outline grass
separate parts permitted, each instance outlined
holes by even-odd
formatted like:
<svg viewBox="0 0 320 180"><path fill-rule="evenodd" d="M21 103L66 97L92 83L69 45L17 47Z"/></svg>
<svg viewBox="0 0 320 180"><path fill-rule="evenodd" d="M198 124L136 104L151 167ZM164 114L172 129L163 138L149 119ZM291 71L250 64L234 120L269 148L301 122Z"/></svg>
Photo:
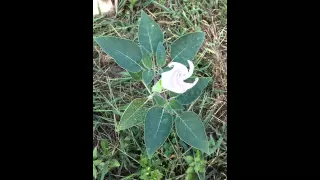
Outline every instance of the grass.
<svg viewBox="0 0 320 180"><path fill-rule="evenodd" d="M205 41L194 60L196 76L213 77L214 82L209 84L199 99L186 108L197 113L204 123L208 137L213 137L217 150L210 156L203 154L202 158L206 160L206 179L227 179L227 96L227 69L226 65L227 43L227 37L226 0L191 0L187 1L177 0L139 0L132 6L128 0L119 0L118 15L106 17L95 17L93 24L94 36L108 35L131 39L137 42L138 23L141 8L158 23L163 31L168 46L181 35L199 30L206 32ZM121 114L132 100L136 98L148 96L149 94L142 83L134 81L127 72L115 64L113 60L101 51L94 42L93 49L93 146L101 150L100 144L102 140L107 145L110 158L116 159L120 162L120 166L110 170L104 179L138 179L142 172L147 168L160 171L163 175L163 179L185 179L188 165L184 159L185 155L194 155L196 151L177 138L176 134L172 133L164 145L150 161L146 159L145 149L143 138L143 126L137 126L124 131L116 132L115 128L120 119Z"/></svg>

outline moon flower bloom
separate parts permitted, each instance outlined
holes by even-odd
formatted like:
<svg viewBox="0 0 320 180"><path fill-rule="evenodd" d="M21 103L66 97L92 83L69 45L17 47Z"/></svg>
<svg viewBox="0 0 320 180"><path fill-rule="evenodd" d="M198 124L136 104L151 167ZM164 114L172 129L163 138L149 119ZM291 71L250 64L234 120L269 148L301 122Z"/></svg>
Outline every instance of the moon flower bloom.
<svg viewBox="0 0 320 180"><path fill-rule="evenodd" d="M195 86L199 79L197 77L193 83L187 83L183 81L187 79L192 75L194 70L194 66L192 62L188 59L189 69L190 67L189 72L186 66L180 63L176 62L172 62L168 64L168 67L173 68L169 71L165 72L162 73L161 78L162 87L170 91L181 94L182 93L186 92L186 91L194 86Z"/></svg>
<svg viewBox="0 0 320 180"><path fill-rule="evenodd" d="M102 14L105 14L112 11L113 9L114 8L112 3L111 0L93 0L93 16L99 15L99 7Z"/></svg>

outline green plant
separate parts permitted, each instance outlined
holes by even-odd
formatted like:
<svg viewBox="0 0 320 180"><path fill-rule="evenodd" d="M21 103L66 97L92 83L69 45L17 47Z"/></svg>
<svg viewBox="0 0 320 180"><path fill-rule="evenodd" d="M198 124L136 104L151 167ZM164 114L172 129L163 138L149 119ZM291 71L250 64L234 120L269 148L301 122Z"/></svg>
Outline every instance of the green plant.
<svg viewBox="0 0 320 180"><path fill-rule="evenodd" d="M130 6L129 6L131 11L133 11L133 8L137 0L130 0Z"/></svg>
<svg viewBox="0 0 320 180"><path fill-rule="evenodd" d="M161 161L160 163L159 159L154 161L150 160L145 156L142 156L140 160L140 166L143 168L140 171L140 177L138 177L142 180L158 180L162 179L163 175L160 171L159 169L155 169L161 165Z"/></svg>
<svg viewBox="0 0 320 180"><path fill-rule="evenodd" d="M94 37L95 40L105 53L111 56L119 66L127 70L132 78L143 83L150 95L147 97L137 98L132 101L121 116L120 122L116 126L118 131L124 130L140 124L144 123L144 138L147 154L149 158L159 149L166 140L174 125L176 133L180 139L191 146L204 152L210 155L209 143L203 123L197 114L191 111L185 111L185 105L189 105L198 99L211 80L209 77L189 78L192 74L193 70L193 65L192 61L204 41L205 32L198 32L190 33L182 36L173 42L170 47L171 65L164 67L166 63L166 53L164 45L164 36L159 25L152 20L145 12L141 11L141 17L138 34L139 40L139 45L132 41L116 37L108 36ZM182 81L177 82L170 79L173 75ZM154 86L149 87L154 80ZM189 66L189 73L186 67ZM184 82L184 80L188 81L193 83Z"/></svg>
<svg viewBox="0 0 320 180"><path fill-rule="evenodd" d="M188 167L186 171L186 175L185 179L187 180L191 180L196 179L197 175L200 180L204 179L205 169L207 161L203 159L202 158L201 154L199 150L197 150L196 153L195 157L194 157L190 155L184 157L184 158L188 165Z"/></svg>
<svg viewBox="0 0 320 180"><path fill-rule="evenodd" d="M98 150L97 145L93 150L93 178L96 179L100 174L100 180L104 180L105 175L113 168L121 166L120 165L120 163L115 159L111 159L111 156L107 147L107 145L105 141L101 141L100 143L101 151L103 152L99 153Z"/></svg>

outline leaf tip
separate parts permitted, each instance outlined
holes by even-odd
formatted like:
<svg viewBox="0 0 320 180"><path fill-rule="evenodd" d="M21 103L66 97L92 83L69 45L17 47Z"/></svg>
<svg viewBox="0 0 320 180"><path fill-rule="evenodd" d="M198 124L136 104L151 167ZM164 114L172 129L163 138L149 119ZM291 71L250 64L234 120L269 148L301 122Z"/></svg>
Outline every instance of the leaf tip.
<svg viewBox="0 0 320 180"><path fill-rule="evenodd" d="M154 153L150 152L150 148L146 147L148 148L146 150L148 159L151 159Z"/></svg>
<svg viewBox="0 0 320 180"><path fill-rule="evenodd" d="M146 15L148 15L143 11L145 10L141 10L141 16Z"/></svg>

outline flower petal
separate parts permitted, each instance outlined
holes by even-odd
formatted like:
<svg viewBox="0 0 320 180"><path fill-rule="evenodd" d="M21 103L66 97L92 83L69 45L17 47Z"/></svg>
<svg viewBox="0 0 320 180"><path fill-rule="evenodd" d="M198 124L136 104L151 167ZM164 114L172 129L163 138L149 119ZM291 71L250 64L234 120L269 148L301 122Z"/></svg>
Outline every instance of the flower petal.
<svg viewBox="0 0 320 180"><path fill-rule="evenodd" d="M194 63L193 65L192 61L188 60L189 68L188 74L184 77L184 81L185 80L191 77L193 73L194 69Z"/></svg>
<svg viewBox="0 0 320 180"><path fill-rule="evenodd" d="M168 67L171 67L169 68L173 67L175 71L179 71L181 75L182 74L187 74L188 72L188 71L187 67L180 63L176 62L172 62L168 64Z"/></svg>
<svg viewBox="0 0 320 180"><path fill-rule="evenodd" d="M194 86L198 81L198 79L197 77L193 83L189 83L183 82L192 75L194 68L194 66L192 62L190 61L188 61L190 67L189 71L188 71L187 67L180 63L174 62L169 63L168 67L174 67L170 70L162 73L161 77L162 85L163 88L179 94L183 93Z"/></svg>
<svg viewBox="0 0 320 180"><path fill-rule="evenodd" d="M102 14L104 14L108 13L112 11L113 11L114 7L111 1L111 0L104 1L102 0L93 0L93 16L99 15L99 7Z"/></svg>

